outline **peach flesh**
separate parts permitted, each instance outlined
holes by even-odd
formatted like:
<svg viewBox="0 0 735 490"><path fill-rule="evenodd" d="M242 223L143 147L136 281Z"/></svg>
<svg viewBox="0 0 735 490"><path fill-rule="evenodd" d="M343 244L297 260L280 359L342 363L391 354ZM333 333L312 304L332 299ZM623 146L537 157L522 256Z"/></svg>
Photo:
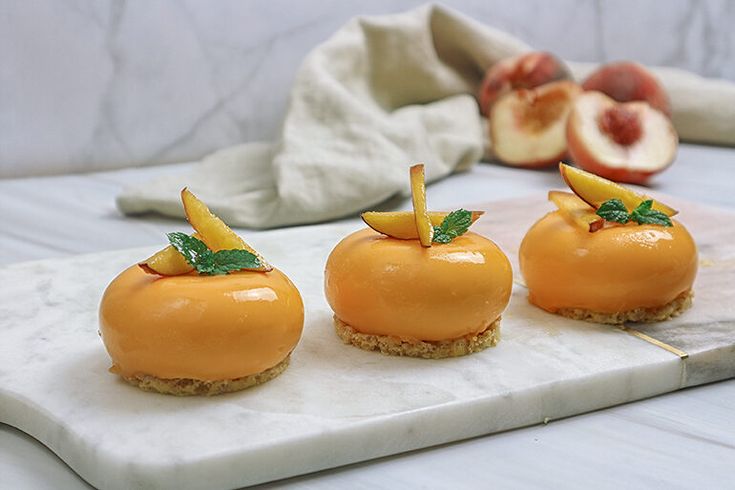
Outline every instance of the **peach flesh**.
<svg viewBox="0 0 735 490"><path fill-rule="evenodd" d="M552 123L558 120L568 106L571 97L570 93L563 89L556 90L539 93L536 91L523 91L522 96L527 99L528 105L520 107L516 116L518 126L535 133L542 131Z"/></svg>

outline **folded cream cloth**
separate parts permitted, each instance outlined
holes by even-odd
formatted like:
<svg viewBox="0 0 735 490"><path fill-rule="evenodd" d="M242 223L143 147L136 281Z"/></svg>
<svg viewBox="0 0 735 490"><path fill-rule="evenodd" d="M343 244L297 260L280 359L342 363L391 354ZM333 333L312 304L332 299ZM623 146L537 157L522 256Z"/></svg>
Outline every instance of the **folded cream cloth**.
<svg viewBox="0 0 735 490"><path fill-rule="evenodd" d="M474 95L486 68L503 58L529 50L527 45L500 31L488 27L442 6L425 6L402 14L354 18L306 57L296 77L280 140L276 143L247 143L218 151L206 157L192 172L164 177L124 190L117 201L120 210L129 214L153 211L172 216L183 216L178 192L186 186L209 204L210 208L230 225L259 228L319 222L355 213L408 190L407 167L416 162L426 162L427 181L437 180L457 170L466 169L482 158L487 141ZM702 78L681 70L663 69L656 71L672 96L675 125L683 139L735 144L735 84ZM575 76L584 76L594 65L570 64Z"/></svg>

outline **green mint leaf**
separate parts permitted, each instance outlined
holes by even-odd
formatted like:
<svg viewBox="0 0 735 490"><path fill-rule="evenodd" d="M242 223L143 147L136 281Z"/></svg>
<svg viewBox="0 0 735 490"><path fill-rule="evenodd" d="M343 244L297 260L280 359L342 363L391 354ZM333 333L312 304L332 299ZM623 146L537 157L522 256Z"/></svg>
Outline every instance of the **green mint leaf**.
<svg viewBox="0 0 735 490"><path fill-rule="evenodd" d="M256 269L261 266L261 262L257 256L246 250L221 250L217 252L212 252L205 243L196 238L180 232L166 234L171 244L200 275L223 275L233 271L245 269Z"/></svg>
<svg viewBox="0 0 735 490"><path fill-rule="evenodd" d="M652 209L653 201L651 200L645 200L629 215L631 220L639 224L652 224L670 227L673 225L669 217L665 214L657 210Z"/></svg>
<svg viewBox="0 0 735 490"><path fill-rule="evenodd" d="M448 234L443 232L439 226L434 226L434 232L432 240L435 243L442 243L440 244L448 243L454 238Z"/></svg>
<svg viewBox="0 0 735 490"><path fill-rule="evenodd" d="M196 238L180 232L173 232L166 235L170 243L185 259L191 266L201 273L200 267L206 269L211 267L213 253L209 249L204 242Z"/></svg>
<svg viewBox="0 0 735 490"><path fill-rule="evenodd" d="M213 254L213 266L212 271L208 274L219 275L226 274L232 271L247 269L255 269L261 266L261 263L257 256L246 250L234 249L232 250L221 250Z"/></svg>
<svg viewBox="0 0 735 490"><path fill-rule="evenodd" d="M630 216L624 204L620 199L615 198L606 201L601 204L595 213L607 221L626 223L630 220Z"/></svg>
<svg viewBox="0 0 735 490"><path fill-rule="evenodd" d="M434 226L434 235L432 241L436 243L449 243L455 238L466 233L472 223L472 212L463 209L459 209L448 214L439 226Z"/></svg>

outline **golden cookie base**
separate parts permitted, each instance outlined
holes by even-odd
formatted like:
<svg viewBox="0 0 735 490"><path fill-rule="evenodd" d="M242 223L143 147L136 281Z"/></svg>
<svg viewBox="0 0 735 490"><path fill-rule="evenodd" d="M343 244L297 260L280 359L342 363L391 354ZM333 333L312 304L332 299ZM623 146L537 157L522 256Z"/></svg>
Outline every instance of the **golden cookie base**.
<svg viewBox="0 0 735 490"><path fill-rule="evenodd" d="M186 378L165 379L147 375L139 375L128 377L122 376L127 382L145 391L180 396L211 396L243 390L266 382L278 376L288 367L290 360L290 354L281 362L270 368L258 373L234 379L209 381Z"/></svg>
<svg viewBox="0 0 735 490"><path fill-rule="evenodd" d="M638 308L622 312L610 313L604 313L578 308L563 308L556 311L558 315L573 319L596 323L611 324L617 325L630 322L641 323L649 323L665 321L681 314L692 306L693 298L693 291L687 290L672 301L660 307L646 308Z"/></svg>
<svg viewBox="0 0 735 490"><path fill-rule="evenodd" d="M408 342L392 336L360 333L352 327L334 316L335 331L345 344L350 344L361 349L371 351L377 350L386 355L414 357L429 359L437 359L462 356L474 353L496 345L500 340L500 316L483 331L479 333L455 339L436 341L422 341Z"/></svg>

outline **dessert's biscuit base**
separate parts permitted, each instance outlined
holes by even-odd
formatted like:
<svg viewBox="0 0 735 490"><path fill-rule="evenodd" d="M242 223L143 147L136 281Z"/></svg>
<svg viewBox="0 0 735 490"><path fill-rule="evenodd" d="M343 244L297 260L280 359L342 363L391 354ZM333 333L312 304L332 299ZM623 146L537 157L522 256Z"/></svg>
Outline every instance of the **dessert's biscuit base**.
<svg viewBox="0 0 735 490"><path fill-rule="evenodd" d="M665 321L679 315L691 307L693 300L693 292L689 290L680 295L672 301L660 307L646 308L638 308L626 311L613 313L607 313L595 312L590 310L575 308L565 308L557 310L555 313L562 316L573 319L596 323L611 324L619 325L630 322L641 323L649 323Z"/></svg>
<svg viewBox="0 0 735 490"><path fill-rule="evenodd" d="M334 316L335 331L345 344L351 344L359 348L370 351L377 350L387 355L414 357L429 359L438 359L442 358L464 356L496 345L500 339L500 316L485 329L479 333L455 339L436 341L420 341L408 342L392 336L360 333L352 327Z"/></svg>
<svg viewBox="0 0 735 490"><path fill-rule="evenodd" d="M290 355L276 365L262 372L234 379L218 380L210 381L185 378L164 379L148 375L139 375L128 377L122 376L127 382L145 391L180 396L211 396L238 391L264 383L278 376L288 367L290 360Z"/></svg>

